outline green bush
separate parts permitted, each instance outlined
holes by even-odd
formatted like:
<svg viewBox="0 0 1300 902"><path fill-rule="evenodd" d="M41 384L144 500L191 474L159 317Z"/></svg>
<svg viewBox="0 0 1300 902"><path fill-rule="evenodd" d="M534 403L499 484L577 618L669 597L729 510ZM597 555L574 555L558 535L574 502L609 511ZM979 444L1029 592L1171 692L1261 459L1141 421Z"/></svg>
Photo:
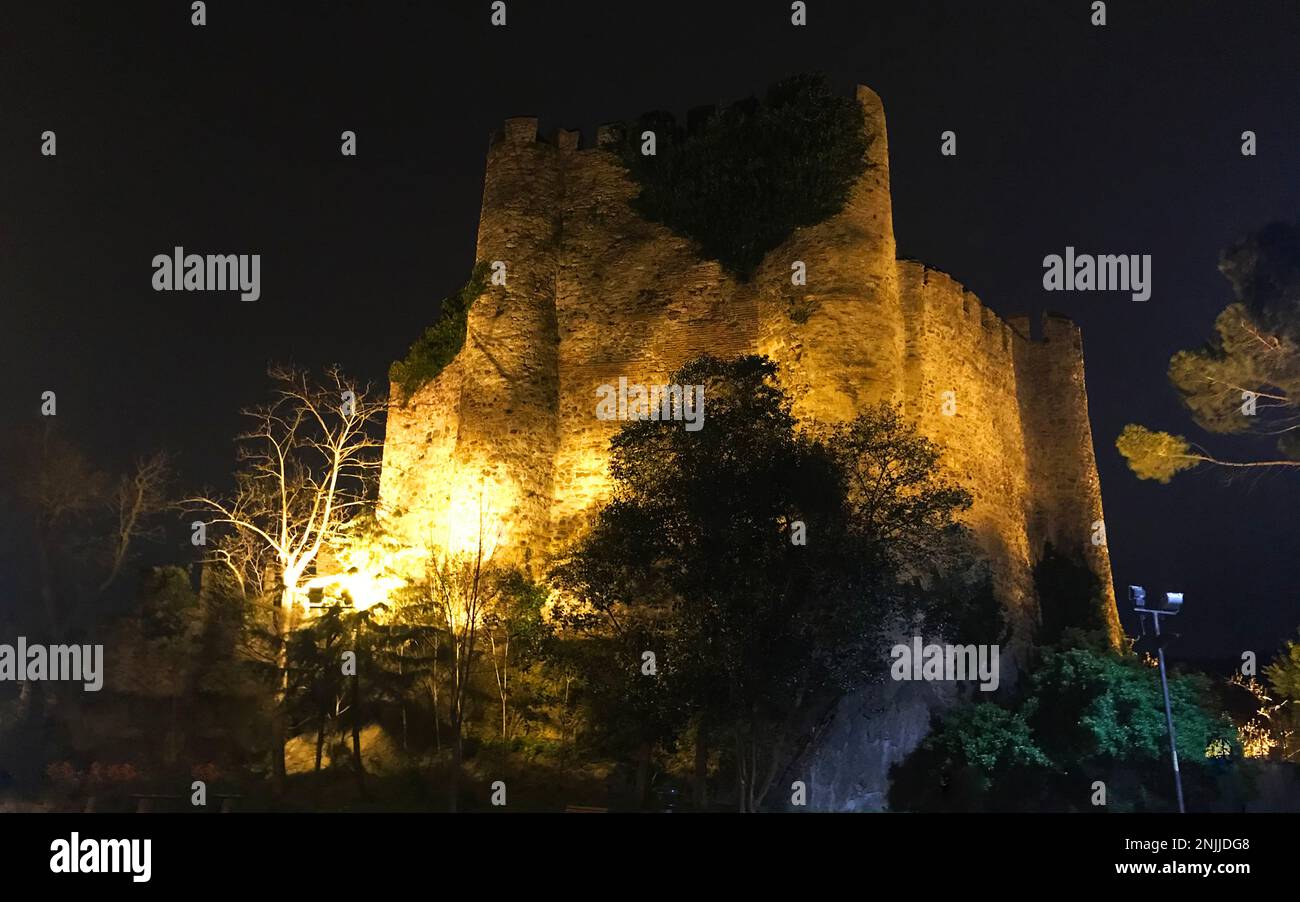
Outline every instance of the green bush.
<svg viewBox="0 0 1300 902"><path fill-rule="evenodd" d="M389 378L399 388L402 398L409 398L413 393L433 379L450 363L463 347L466 336L468 310L487 288L489 268L487 262L483 261L476 264L469 280L459 292L443 300L438 319L412 345L405 358L394 362L389 369Z"/></svg>
<svg viewBox="0 0 1300 902"><path fill-rule="evenodd" d="M751 276L767 252L781 244L797 228L817 223L841 211L854 183L864 171L867 146L862 109L855 99L832 94L823 76L803 74L771 85L763 101L751 98L693 118L689 130L678 127L670 113L647 113L625 129L622 138L613 145L641 190L633 205L644 218L661 223L697 243L701 251L743 279ZM648 129L656 134L656 155L641 154L641 134Z"/></svg>
<svg viewBox="0 0 1300 902"><path fill-rule="evenodd" d="M895 810L933 811L1096 810L1094 780L1106 784L1108 811L1170 810L1174 804L1163 698L1157 671L1131 654L1116 654L1106 647L1105 635L1067 631L1065 638L1085 644L1044 648L1037 668L1026 677L1021 699L958 705L938 718L931 733L891 774L890 807ZM1172 674L1168 683L1188 806L1198 810L1216 810L1236 804L1241 791L1240 749L1232 722L1217 710L1206 679L1198 673ZM1225 757L1209 758L1210 748L1221 749Z"/></svg>

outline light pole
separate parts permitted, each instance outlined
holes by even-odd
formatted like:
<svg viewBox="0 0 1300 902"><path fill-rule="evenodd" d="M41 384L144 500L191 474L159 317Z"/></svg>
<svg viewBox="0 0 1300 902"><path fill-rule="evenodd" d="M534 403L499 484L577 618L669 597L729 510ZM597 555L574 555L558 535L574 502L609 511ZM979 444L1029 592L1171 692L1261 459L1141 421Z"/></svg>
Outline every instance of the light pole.
<svg viewBox="0 0 1300 902"><path fill-rule="evenodd" d="M1139 615L1140 626L1144 627L1143 614L1150 614L1153 621L1157 647L1159 667L1175 782L1179 813L1185 813L1184 803L1176 744L1166 672L1163 644L1161 637L1160 620L1161 616L1175 616L1181 608L1183 600L1182 593L1166 593L1162 604L1157 608L1146 608L1145 603L1145 589L1138 586L1129 586L1129 595Z"/></svg>

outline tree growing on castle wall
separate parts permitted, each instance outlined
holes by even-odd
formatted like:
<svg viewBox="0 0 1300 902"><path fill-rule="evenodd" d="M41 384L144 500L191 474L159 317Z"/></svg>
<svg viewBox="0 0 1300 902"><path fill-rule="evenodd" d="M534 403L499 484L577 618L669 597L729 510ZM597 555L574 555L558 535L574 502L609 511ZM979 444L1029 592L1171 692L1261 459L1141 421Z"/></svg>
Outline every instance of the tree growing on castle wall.
<svg viewBox="0 0 1300 902"><path fill-rule="evenodd" d="M274 385L270 402L244 411L253 426L237 438L239 464L234 491L228 495L205 494L188 499L188 505L203 516L217 540L209 560L233 576L241 587L258 589L265 594L248 594L250 601L269 609L271 657L275 671L275 705L272 720L272 787L277 796L283 793L285 773L284 745L287 739L288 637L299 621L299 608L305 604L304 583L320 560L321 552L344 534L348 522L371 504L381 445L372 430L384 409L383 402L332 367L319 379L290 368L274 367L269 371Z"/></svg>
<svg viewBox="0 0 1300 902"><path fill-rule="evenodd" d="M864 172L867 144L861 107L854 99L835 95L821 75L799 75L771 85L762 101L754 98L724 106L682 130L668 113L648 113L627 129L616 147L641 191L634 204L640 214L696 241L703 253L745 279L754 272L766 253L781 244L796 228L812 225L840 212L856 179ZM646 131L654 133L654 154L646 153Z"/></svg>
<svg viewBox="0 0 1300 902"><path fill-rule="evenodd" d="M1197 425L1214 434L1248 437L1274 442L1277 452L1243 460L1225 460L1183 437L1130 423L1117 439L1117 446L1137 477L1166 483L1180 472L1204 465L1235 471L1263 468L1300 468L1300 224L1277 224L1269 226L1222 252L1219 268L1232 285L1235 300L1216 319L1214 337L1202 348L1177 352L1170 362L1169 377Z"/></svg>
<svg viewBox="0 0 1300 902"><path fill-rule="evenodd" d="M734 778L738 810L758 811L818 709L886 668L884 629L904 615L903 564L915 555L957 539L954 518L971 500L937 473L938 451L887 406L870 410L855 422L822 435L798 430L771 360L750 356L726 362L706 356L687 364L670 378L676 384L705 386L705 426L689 432L673 421L631 421L612 440L613 497L600 511L591 531L554 570L564 618L596 640L629 635L633 641L607 643L613 659L592 662L591 679L627 678L642 689L644 740L677 733L688 721L704 725L703 734L722 744ZM655 672L637 671L643 650L655 652Z"/></svg>

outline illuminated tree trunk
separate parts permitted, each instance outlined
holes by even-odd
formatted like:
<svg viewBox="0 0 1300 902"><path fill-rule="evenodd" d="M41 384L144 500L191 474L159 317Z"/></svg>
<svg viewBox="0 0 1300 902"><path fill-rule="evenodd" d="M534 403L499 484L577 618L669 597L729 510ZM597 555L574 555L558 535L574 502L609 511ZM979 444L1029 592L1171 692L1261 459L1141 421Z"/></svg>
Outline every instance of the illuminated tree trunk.
<svg viewBox="0 0 1300 902"><path fill-rule="evenodd" d="M323 702L320 707L318 732L316 744L314 771L318 776L321 770L323 753L323 748L326 730L327 716L328 712Z"/></svg>
<svg viewBox="0 0 1300 902"><path fill-rule="evenodd" d="M360 667L359 664L352 678L352 747L353 767L359 791L364 798L365 795L364 772L360 735L360 719L361 715L360 702ZM358 625L354 634L354 646L359 652L360 642L360 626Z"/></svg>
<svg viewBox="0 0 1300 902"><path fill-rule="evenodd" d="M282 798L286 784L285 746L288 739L289 641L295 625L295 602L305 574L321 563L321 552L339 540L357 511L368 503L381 443L370 434L370 427L384 409L384 403L366 397L367 390L348 381L337 368L327 369L325 380L315 380L296 370L274 367L269 371L275 385L271 403L245 411L253 425L238 438L242 463L234 495L228 499L199 496L186 502L209 513L208 525L222 528L230 538L211 558L231 569L244 585L249 578L260 580L267 560L278 574L278 589L273 600L271 654L276 670L271 728L271 779L273 796Z"/></svg>
<svg viewBox="0 0 1300 902"><path fill-rule="evenodd" d="M271 722L272 790L275 799L283 798L286 778L285 748L287 737L288 655L288 621L292 602L289 591L286 586L280 592L273 611L274 647L276 666L275 689Z"/></svg>
<svg viewBox="0 0 1300 902"><path fill-rule="evenodd" d="M459 811L459 791L463 758L463 722L466 669L462 670L469 653L464 647L464 637L457 637L453 632L453 650L452 695L449 701L449 712L452 729L453 764L450 785L449 810L454 813Z"/></svg>
<svg viewBox="0 0 1300 902"><path fill-rule="evenodd" d="M778 741L771 746L765 774L760 778L759 771L763 752L760 741L755 737L756 729L751 725L748 729L738 727L735 734L737 775L738 809L739 813L756 813L761 810L761 806L776 777L784 746Z"/></svg>
<svg viewBox="0 0 1300 902"><path fill-rule="evenodd" d="M499 666L497 657L498 649L493 631L488 633L493 661L495 675L497 680L501 705L501 737L503 741L508 740L508 670L509 648L509 634L507 630L502 644L503 652Z"/></svg>
<svg viewBox="0 0 1300 902"><path fill-rule="evenodd" d="M433 721L435 736L435 750L440 756L441 752L440 708L438 697L437 681L438 677L435 660L433 667L433 672L431 694L433 713Z"/></svg>
<svg viewBox="0 0 1300 902"><path fill-rule="evenodd" d="M463 760L462 726L460 718L453 707L451 714L453 733L452 741L453 761L450 781L449 812L456 813L459 809L459 797L460 779Z"/></svg>
<svg viewBox="0 0 1300 902"><path fill-rule="evenodd" d="M401 695L401 700L400 704L401 712L402 744L402 749L405 753L408 749L408 715L407 694L404 690ZM404 656L401 649L399 649L398 660L398 669L399 679L404 673Z"/></svg>

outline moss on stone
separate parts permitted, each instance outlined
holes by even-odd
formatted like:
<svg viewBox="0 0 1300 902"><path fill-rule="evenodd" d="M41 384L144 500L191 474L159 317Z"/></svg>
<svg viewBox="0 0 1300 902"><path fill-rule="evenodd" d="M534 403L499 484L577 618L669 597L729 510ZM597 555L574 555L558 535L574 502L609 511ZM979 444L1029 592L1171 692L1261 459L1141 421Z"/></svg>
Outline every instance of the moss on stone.
<svg viewBox="0 0 1300 902"><path fill-rule="evenodd" d="M437 321L427 329L412 345L405 358L394 362L390 367L389 377L403 400L407 399L424 385L433 380L455 357L463 347L467 332L467 316L471 307L487 288L489 267L485 260L477 263L467 283L455 294L443 300Z"/></svg>

